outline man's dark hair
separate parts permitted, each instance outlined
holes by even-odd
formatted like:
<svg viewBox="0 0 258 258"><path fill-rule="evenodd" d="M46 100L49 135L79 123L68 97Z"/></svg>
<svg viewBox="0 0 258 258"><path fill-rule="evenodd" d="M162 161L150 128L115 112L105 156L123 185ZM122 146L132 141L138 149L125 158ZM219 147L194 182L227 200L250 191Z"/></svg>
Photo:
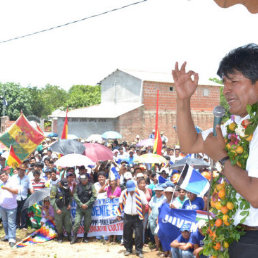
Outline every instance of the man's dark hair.
<svg viewBox="0 0 258 258"><path fill-rule="evenodd" d="M37 167L43 168L44 166L44 164L40 162L36 162L35 165Z"/></svg>
<svg viewBox="0 0 258 258"><path fill-rule="evenodd" d="M252 43L247 45L246 45L235 49L231 51L224 57L220 63L217 73L220 77L226 76L226 78L229 74L233 74L236 70L242 73L246 78L250 79L253 84L258 80L258 45L256 44Z"/></svg>
<svg viewBox="0 0 258 258"><path fill-rule="evenodd" d="M1 170L0 171L0 175L5 174L7 175L7 171Z"/></svg>
<svg viewBox="0 0 258 258"><path fill-rule="evenodd" d="M104 171L100 171L99 173L98 171L98 177L101 176L102 176L106 177L106 173Z"/></svg>
<svg viewBox="0 0 258 258"><path fill-rule="evenodd" d="M38 170L34 170L33 172L33 176L38 175L40 175L40 172Z"/></svg>
<svg viewBox="0 0 258 258"><path fill-rule="evenodd" d="M50 171L50 173L55 173L56 175L56 171L55 168L52 168Z"/></svg>

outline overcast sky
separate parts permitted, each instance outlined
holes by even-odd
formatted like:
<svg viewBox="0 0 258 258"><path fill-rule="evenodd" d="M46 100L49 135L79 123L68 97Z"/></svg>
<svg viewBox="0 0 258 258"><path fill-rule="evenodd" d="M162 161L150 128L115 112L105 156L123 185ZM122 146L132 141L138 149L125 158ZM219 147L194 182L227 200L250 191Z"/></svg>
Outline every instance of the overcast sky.
<svg viewBox="0 0 258 258"><path fill-rule="evenodd" d="M181 63L185 60L189 61L187 66L200 74L200 80L206 81L210 77L215 77L219 61L231 49L251 42L258 43L258 14L251 14L244 6L240 5L225 9L221 8L212 0L149 0L147 1L121 10L58 29L2 44L0 44L0 82L17 82L24 86L28 85L41 87L47 84L58 85L67 90L73 85L77 84L94 85L116 69L121 68L149 71L170 72L177 60ZM65 23L135 2L130 0L29 0L9 0L0 2L0 41L30 33Z"/></svg>

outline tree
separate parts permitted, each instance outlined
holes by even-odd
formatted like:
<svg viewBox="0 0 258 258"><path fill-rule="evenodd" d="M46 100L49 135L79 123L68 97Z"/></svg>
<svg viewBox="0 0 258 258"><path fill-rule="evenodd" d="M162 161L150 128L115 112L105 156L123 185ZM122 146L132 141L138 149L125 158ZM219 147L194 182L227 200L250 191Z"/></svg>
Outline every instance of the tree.
<svg viewBox="0 0 258 258"><path fill-rule="evenodd" d="M32 114L31 97L30 93L28 88L23 88L19 85L21 84L10 83L6 83L4 84L0 84L0 94L2 97L2 101L4 98L7 102L6 110L5 111L5 115L9 116L10 120L16 120L20 115L21 111L23 111L24 115L28 115ZM3 113L3 105L4 104L0 105L0 111L2 115Z"/></svg>
<svg viewBox="0 0 258 258"><path fill-rule="evenodd" d="M101 100L101 92L100 87L99 85L95 86L83 85L73 85L69 90L68 95L68 99L66 103L66 105L70 108L77 108L89 106L99 104Z"/></svg>
<svg viewBox="0 0 258 258"><path fill-rule="evenodd" d="M59 86L55 86L48 84L42 89L41 88L39 94L38 98L41 99L41 100L43 104L43 109L42 109L40 117L46 117L49 115L55 110L59 108L65 107L65 104L67 100L68 96L67 92L63 89L62 90Z"/></svg>

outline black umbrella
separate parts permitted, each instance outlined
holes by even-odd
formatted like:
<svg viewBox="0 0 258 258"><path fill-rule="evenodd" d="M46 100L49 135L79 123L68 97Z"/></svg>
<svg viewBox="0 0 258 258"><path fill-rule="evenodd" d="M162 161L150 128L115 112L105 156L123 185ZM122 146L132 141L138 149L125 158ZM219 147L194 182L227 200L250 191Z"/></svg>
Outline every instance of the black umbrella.
<svg viewBox="0 0 258 258"><path fill-rule="evenodd" d="M82 143L75 140L72 140L69 139L65 140L60 140L52 144L50 147L52 151L57 152L64 155L71 154L81 154L85 151L85 147Z"/></svg>
<svg viewBox="0 0 258 258"><path fill-rule="evenodd" d="M38 191L35 191L32 195L31 194L25 202L22 208L22 210L23 210L30 207L31 206L36 203L45 199L45 198L50 196L50 188L45 188Z"/></svg>
<svg viewBox="0 0 258 258"><path fill-rule="evenodd" d="M189 158L184 158L180 160L175 162L175 163L170 166L173 169L182 169L185 165L186 163L197 169L205 168L210 166L210 164L205 161L201 159L193 158L191 158L187 157Z"/></svg>

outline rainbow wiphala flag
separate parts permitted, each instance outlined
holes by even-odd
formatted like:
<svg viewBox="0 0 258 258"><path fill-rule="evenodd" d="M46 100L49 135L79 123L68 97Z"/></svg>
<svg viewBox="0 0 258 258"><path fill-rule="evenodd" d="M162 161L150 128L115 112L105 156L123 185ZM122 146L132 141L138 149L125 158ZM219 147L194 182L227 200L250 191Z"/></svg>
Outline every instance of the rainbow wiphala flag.
<svg viewBox="0 0 258 258"><path fill-rule="evenodd" d="M47 220L45 224L39 229L35 231L30 235L24 239L19 243L17 243L15 247L19 248L39 243L41 243L54 239L57 235L57 233L53 221Z"/></svg>

